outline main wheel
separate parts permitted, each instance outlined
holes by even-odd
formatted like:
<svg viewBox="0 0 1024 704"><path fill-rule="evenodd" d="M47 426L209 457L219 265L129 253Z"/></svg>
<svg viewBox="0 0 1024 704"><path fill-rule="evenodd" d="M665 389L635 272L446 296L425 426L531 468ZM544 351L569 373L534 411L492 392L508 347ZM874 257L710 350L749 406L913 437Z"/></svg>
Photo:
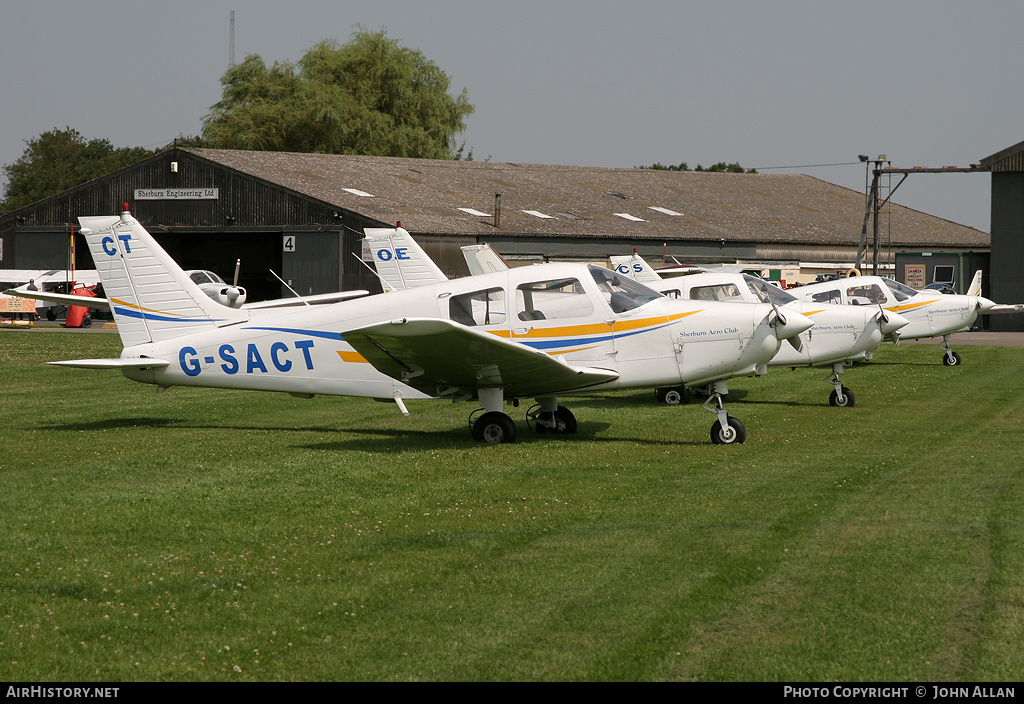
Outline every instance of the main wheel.
<svg viewBox="0 0 1024 704"><path fill-rule="evenodd" d="M724 429L720 421L716 421L711 428L711 439L714 444L739 444L745 442L746 436L746 431L744 425L737 419L731 416L727 416L728 427Z"/></svg>
<svg viewBox="0 0 1024 704"><path fill-rule="evenodd" d="M855 404L855 396L851 390L844 386L841 387L842 393L841 395L834 390L830 393L829 402L832 407L853 407Z"/></svg>
<svg viewBox="0 0 1024 704"><path fill-rule="evenodd" d="M474 424L472 431L474 439L478 442L485 442L489 444L504 443L513 443L516 439L516 426L509 416L501 412L486 412Z"/></svg>
<svg viewBox="0 0 1024 704"><path fill-rule="evenodd" d="M956 352L952 352L951 355L947 354L943 356L943 364L947 366L959 366L962 361L960 355Z"/></svg>
<svg viewBox="0 0 1024 704"><path fill-rule="evenodd" d="M664 387L656 389L656 396L659 402L671 405L681 405L689 402L690 398L690 393L685 386L679 386L677 387Z"/></svg>
<svg viewBox="0 0 1024 704"><path fill-rule="evenodd" d="M555 434L574 434L577 430L577 422L573 413L568 409L563 406L558 406L554 412L540 412L537 417L538 421L551 421L553 414L554 427L550 427L540 422L535 423L535 429L538 434L550 433Z"/></svg>

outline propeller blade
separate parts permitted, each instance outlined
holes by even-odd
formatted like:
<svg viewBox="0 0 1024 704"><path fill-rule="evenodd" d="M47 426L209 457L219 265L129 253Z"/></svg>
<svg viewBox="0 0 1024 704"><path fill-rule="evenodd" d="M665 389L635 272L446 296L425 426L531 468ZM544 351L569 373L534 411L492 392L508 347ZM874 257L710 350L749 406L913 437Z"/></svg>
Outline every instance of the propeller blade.
<svg viewBox="0 0 1024 704"><path fill-rule="evenodd" d="M240 259L237 259L234 273L233 286L237 288L240 270Z"/></svg>
<svg viewBox="0 0 1024 704"><path fill-rule="evenodd" d="M799 335L788 338L788 342L798 353L802 353L803 344L801 339Z"/></svg>
<svg viewBox="0 0 1024 704"><path fill-rule="evenodd" d="M770 322L770 325L775 328L777 333L779 326L783 327L787 324L787 320L782 314L773 300L769 299L769 302L773 309L775 317L774 321Z"/></svg>

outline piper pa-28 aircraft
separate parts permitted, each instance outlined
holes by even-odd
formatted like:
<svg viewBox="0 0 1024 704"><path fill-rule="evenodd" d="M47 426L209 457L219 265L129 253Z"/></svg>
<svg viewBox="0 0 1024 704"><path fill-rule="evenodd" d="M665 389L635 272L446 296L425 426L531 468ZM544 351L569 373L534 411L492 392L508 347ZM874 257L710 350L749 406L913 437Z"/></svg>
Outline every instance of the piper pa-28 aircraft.
<svg viewBox="0 0 1024 704"><path fill-rule="evenodd" d="M999 305L980 295L981 272L977 272L967 295L945 294L932 290L916 290L891 279L875 276L858 276L811 284L790 290L798 299L815 303L833 303L882 307L887 311L903 316L910 322L899 331L899 339L915 339L942 336L943 363L948 366L961 365L961 357L949 347L949 338L952 333L969 330L980 314L1021 312L1024 306Z"/></svg>
<svg viewBox="0 0 1024 704"><path fill-rule="evenodd" d="M577 429L572 413L557 403L561 395L599 390L709 383L740 374L761 374L783 340L798 335L813 323L797 313L780 316L772 305L678 302L609 270L580 264L554 264L522 268L324 305L280 310L231 309L214 303L198 288L126 209L121 215L78 218L115 316L124 348L119 358L71 360L51 364L82 368L119 369L127 378L165 388L177 385L276 391L308 398L317 393L391 399L405 412L403 398L478 399L482 412L472 425L474 439L489 442L514 442L517 427L503 409L505 400L535 398L542 408L535 421L540 432L571 433ZM719 444L743 442L746 430L720 406L711 436Z"/></svg>
<svg viewBox="0 0 1024 704"><path fill-rule="evenodd" d="M397 290L447 281L447 277L434 263L407 231L399 227L395 229L367 229L364 243L371 253L378 274L387 290ZM509 266L487 243L460 247L472 276L484 275L509 270ZM726 378L708 384L708 399L703 408L717 414L721 412L723 404L722 398L728 391ZM684 384L677 386L656 388L656 396L661 401L672 404L682 403L689 392ZM756 298L752 293L749 301L736 296L730 303L750 303L775 305L790 302L781 298L764 295ZM859 313L850 316L846 307L838 306L838 318L855 319L862 324L864 316ZM842 386L845 395L840 397L840 405L853 405L853 393ZM798 335L786 340L801 348ZM785 321L784 315L776 308L776 316ZM657 279L648 266L649 277Z"/></svg>
<svg viewBox="0 0 1024 704"><path fill-rule="evenodd" d="M630 276L669 296L694 300L722 300L756 302L772 302L787 314L792 311L805 315L815 321L813 327L784 344L768 365L774 367L832 366L832 373L823 380L833 386L829 401L831 406L852 407L855 403L855 394L840 381L845 362L870 359L873 352L887 336L896 336L909 321L895 313L876 308L854 308L840 305L805 303L778 287L748 274L702 269L698 267L687 268L685 274L665 279L635 252L631 255L611 257L612 267L621 274ZM686 387L658 389L658 398L669 403L679 403L686 399Z"/></svg>

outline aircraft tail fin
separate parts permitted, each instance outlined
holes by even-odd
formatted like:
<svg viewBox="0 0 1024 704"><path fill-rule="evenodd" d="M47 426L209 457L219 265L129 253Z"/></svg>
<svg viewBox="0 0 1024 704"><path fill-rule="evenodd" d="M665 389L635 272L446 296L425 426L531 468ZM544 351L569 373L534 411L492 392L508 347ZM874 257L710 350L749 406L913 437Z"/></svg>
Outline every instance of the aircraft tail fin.
<svg viewBox="0 0 1024 704"><path fill-rule="evenodd" d="M966 295L979 296L981 295L982 278L982 270L978 269L975 273Z"/></svg>
<svg viewBox="0 0 1024 704"><path fill-rule="evenodd" d="M645 283L659 281L663 278L642 258L634 250L633 254L628 256L613 256L609 258L613 269L619 273Z"/></svg>
<svg viewBox="0 0 1024 704"><path fill-rule="evenodd" d="M460 247L471 274L476 275L504 271L510 268L507 263L488 243Z"/></svg>
<svg viewBox="0 0 1024 704"><path fill-rule="evenodd" d="M398 228L364 228L364 243L372 250L373 262L386 290L402 290L422 285L447 281L448 277L443 273L405 229Z"/></svg>
<svg viewBox="0 0 1024 704"><path fill-rule="evenodd" d="M81 234L86 238L122 339L125 347L164 340L249 319L247 313L220 305L209 298L188 276L134 217L128 212L127 205L120 216L80 217Z"/></svg>

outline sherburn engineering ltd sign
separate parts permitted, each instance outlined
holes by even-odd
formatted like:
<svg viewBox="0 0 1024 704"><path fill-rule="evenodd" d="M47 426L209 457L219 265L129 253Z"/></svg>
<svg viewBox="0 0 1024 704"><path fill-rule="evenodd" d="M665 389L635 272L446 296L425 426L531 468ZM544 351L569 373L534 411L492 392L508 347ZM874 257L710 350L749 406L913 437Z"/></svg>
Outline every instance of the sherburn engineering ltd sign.
<svg viewBox="0 0 1024 704"><path fill-rule="evenodd" d="M156 189L135 189L134 194L135 200L213 200L219 199L219 188L158 188Z"/></svg>

